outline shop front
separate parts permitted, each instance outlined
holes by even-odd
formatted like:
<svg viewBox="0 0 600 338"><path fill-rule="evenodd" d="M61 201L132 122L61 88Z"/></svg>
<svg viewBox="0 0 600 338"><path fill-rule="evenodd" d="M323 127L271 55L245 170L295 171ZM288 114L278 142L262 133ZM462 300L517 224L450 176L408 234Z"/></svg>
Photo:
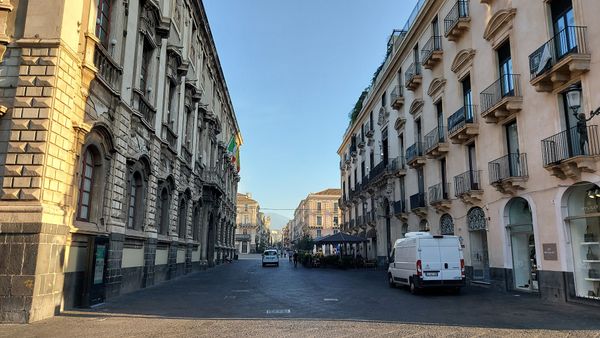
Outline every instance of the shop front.
<svg viewBox="0 0 600 338"><path fill-rule="evenodd" d="M570 191L566 196L567 200L567 210L568 214L565 219L567 228L567 234L571 237L567 240L571 243L571 250L573 265L574 291L577 298L585 298L595 300L600 300L600 187L594 184L588 183L580 183L573 186Z"/></svg>
<svg viewBox="0 0 600 338"><path fill-rule="evenodd" d="M510 239L510 245L512 253L512 262L513 288L521 291L538 292L539 290L535 241L531 209L528 202L522 198L513 198L507 205L506 210L508 221L506 229Z"/></svg>
<svg viewBox="0 0 600 338"><path fill-rule="evenodd" d="M472 280L476 282L489 282L490 278L490 272L488 248L487 233L487 224L483 210L479 207L475 207L470 209L467 215L468 228L469 232L470 254L472 269Z"/></svg>

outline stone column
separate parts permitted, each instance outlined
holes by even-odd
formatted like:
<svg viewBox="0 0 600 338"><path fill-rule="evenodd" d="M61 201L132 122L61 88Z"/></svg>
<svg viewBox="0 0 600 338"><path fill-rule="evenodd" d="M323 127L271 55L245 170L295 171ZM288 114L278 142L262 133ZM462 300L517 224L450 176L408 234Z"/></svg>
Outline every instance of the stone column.
<svg viewBox="0 0 600 338"><path fill-rule="evenodd" d="M125 237L124 234L116 233L111 233L109 236L109 243L108 258L106 264L106 270L105 274L106 278L106 298L114 297L119 295L122 279L121 267L124 242Z"/></svg>
<svg viewBox="0 0 600 338"><path fill-rule="evenodd" d="M172 242L169 246L168 253L168 257L167 261L168 267L167 279L172 279L176 278L177 274L177 262L176 264L177 258L178 245L176 242Z"/></svg>
<svg viewBox="0 0 600 338"><path fill-rule="evenodd" d="M144 246L144 264L143 283L142 281L143 287L148 287L154 285L155 258L156 256L157 238L148 238Z"/></svg>

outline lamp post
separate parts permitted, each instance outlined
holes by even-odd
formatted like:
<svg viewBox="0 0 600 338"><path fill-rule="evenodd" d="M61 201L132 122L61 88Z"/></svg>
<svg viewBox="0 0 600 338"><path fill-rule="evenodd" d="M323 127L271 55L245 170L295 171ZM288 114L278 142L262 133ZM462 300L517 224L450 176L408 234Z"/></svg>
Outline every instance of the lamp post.
<svg viewBox="0 0 600 338"><path fill-rule="evenodd" d="M581 103L582 91L580 85L572 85L566 90L565 94L567 99L567 106L572 110L574 114L578 114L577 113L581 107ZM588 120L595 116L600 114L600 107L590 112L590 117Z"/></svg>

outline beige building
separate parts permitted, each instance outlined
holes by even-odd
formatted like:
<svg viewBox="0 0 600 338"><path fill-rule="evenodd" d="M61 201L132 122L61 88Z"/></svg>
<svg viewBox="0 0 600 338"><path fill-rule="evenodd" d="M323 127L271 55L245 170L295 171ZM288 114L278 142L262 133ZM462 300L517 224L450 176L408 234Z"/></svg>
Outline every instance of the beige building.
<svg viewBox="0 0 600 338"><path fill-rule="evenodd" d="M338 232L341 217L341 213L338 204L341 194L341 189L327 189L317 193L311 193L304 199L299 204L294 213L294 219L290 221L291 228L290 233L292 234L290 240L296 241L307 235L314 239L330 235Z"/></svg>
<svg viewBox="0 0 600 338"><path fill-rule="evenodd" d="M261 239L261 230L263 226L264 217L260 211L260 205L256 200L252 199L252 195L250 193L244 194L237 193L237 214L236 219L235 244L237 252L244 254L253 253L257 252L257 246Z"/></svg>
<svg viewBox="0 0 600 338"><path fill-rule="evenodd" d="M368 255L385 265L392 243L409 231L428 230L437 234L455 234L462 240L469 279L474 282L495 284L505 289L536 293L549 300L600 303L600 223L598 159L600 154L596 116L586 124L575 113L591 118L590 111L600 107L600 68L592 66L600 64L600 25L595 14L600 13L600 2L593 0L483 0L479 1L421 0L403 29L394 31L388 43L388 55L357 109L339 149L342 188L343 230L368 237Z"/></svg>
<svg viewBox="0 0 600 338"><path fill-rule="evenodd" d="M202 2L183 0L76 0L5 0L0 3L0 322L31 322L52 316L64 308L94 305L114 296L158 283L222 261L234 253L235 202L239 167L231 159L237 152L227 152L227 144L241 146L241 136Z"/></svg>

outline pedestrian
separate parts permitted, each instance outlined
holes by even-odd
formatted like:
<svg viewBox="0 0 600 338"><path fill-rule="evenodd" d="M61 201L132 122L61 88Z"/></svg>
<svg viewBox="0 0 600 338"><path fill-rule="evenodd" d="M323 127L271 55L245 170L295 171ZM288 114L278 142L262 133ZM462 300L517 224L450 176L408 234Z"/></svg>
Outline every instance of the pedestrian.
<svg viewBox="0 0 600 338"><path fill-rule="evenodd" d="M293 255L294 268L295 267L297 267L298 259L298 254L296 250Z"/></svg>

